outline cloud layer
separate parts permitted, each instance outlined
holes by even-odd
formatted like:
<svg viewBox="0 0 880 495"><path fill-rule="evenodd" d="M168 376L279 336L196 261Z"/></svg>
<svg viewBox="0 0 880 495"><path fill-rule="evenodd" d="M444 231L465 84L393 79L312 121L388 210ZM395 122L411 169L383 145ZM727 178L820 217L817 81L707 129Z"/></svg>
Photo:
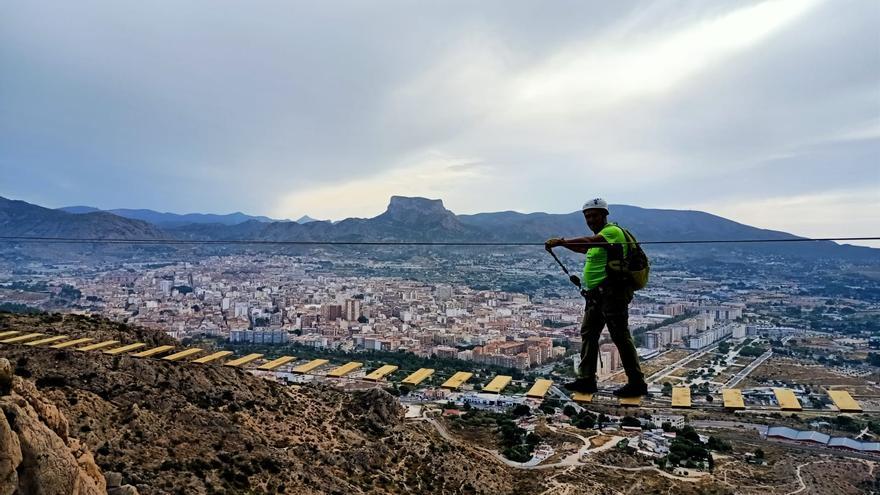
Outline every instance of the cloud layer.
<svg viewBox="0 0 880 495"><path fill-rule="evenodd" d="M270 216L336 218L379 214L391 194L439 196L457 213L507 209L562 212L574 210L586 198L601 195L614 202L665 208L700 208L748 223L812 236L880 234L880 154L880 5L871 1L769 0L708 2L468 2L132 2L88 1L72 3L12 2L0 17L0 160L0 194L54 206L85 203L101 207L143 207L182 212L241 210Z"/></svg>

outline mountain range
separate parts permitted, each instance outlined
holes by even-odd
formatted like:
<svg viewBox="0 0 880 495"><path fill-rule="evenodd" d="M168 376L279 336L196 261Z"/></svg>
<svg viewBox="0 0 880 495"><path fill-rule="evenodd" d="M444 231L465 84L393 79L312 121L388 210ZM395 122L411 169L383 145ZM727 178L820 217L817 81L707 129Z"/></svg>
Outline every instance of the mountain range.
<svg viewBox="0 0 880 495"><path fill-rule="evenodd" d="M227 214L204 214L198 213L180 214L165 212L159 212L148 209L122 209L100 210L96 208L87 206L70 206L57 209L69 213L80 214L104 211L125 218L144 221L162 227L171 227L190 224L212 224L233 225L252 220L264 222L290 221L273 219L265 216L253 216L238 212ZM302 220L311 221L310 217L304 216Z"/></svg>
<svg viewBox="0 0 880 495"><path fill-rule="evenodd" d="M218 240L309 241L541 242L552 236L573 237L588 233L580 211L565 214L504 212L457 215L445 208L441 200L412 197L392 196L385 212L373 218L350 218L336 222L307 220L309 222L273 221L266 217L252 217L239 213L224 215L197 214L181 215L139 210L90 211L82 206L53 210L24 202L0 198L0 236L74 237L85 238ZM684 210L652 209L626 205L610 205L610 220L625 226L641 241L705 240L709 239L726 241L748 239L773 240L798 239L795 235L778 231L756 228L704 212ZM718 245L771 254L793 255L811 258L832 257L857 261L880 261L880 249L823 242L807 242ZM701 245L706 252L713 247Z"/></svg>
<svg viewBox="0 0 880 495"><path fill-rule="evenodd" d="M0 236L23 236L85 238L131 239L135 238L158 239L169 238L169 235L157 226L147 222L122 217L108 212L96 211L74 214L42 207L18 200L11 200L0 197Z"/></svg>

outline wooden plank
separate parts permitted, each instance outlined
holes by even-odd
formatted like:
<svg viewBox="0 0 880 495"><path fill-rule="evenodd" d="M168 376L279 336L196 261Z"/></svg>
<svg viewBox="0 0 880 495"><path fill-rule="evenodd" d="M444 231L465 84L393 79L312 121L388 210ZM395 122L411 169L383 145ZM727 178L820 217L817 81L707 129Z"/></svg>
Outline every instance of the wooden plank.
<svg viewBox="0 0 880 495"><path fill-rule="evenodd" d="M263 364L257 367L258 370L271 371L292 361L297 359L293 356L283 356Z"/></svg>
<svg viewBox="0 0 880 495"><path fill-rule="evenodd" d="M773 390L781 410L792 411L798 411L802 410L802 407L795 395L794 392L788 389L780 388L774 388Z"/></svg>
<svg viewBox="0 0 880 495"><path fill-rule="evenodd" d="M81 338L67 341L56 344L50 346L51 348L60 349L70 347L84 343L89 342L95 340L92 338Z"/></svg>
<svg viewBox="0 0 880 495"><path fill-rule="evenodd" d="M481 390L484 392L491 393L500 393L511 382L512 378L511 376L502 375L498 375L485 387Z"/></svg>
<svg viewBox="0 0 880 495"><path fill-rule="evenodd" d="M209 355L199 358L192 360L193 363L205 364L227 356L233 354L233 351L219 351Z"/></svg>
<svg viewBox="0 0 880 495"><path fill-rule="evenodd" d="M6 338L21 333L18 331L3 331L5 332L0 332L0 338Z"/></svg>
<svg viewBox="0 0 880 495"><path fill-rule="evenodd" d="M473 376L473 373L460 371L454 374L454 375L441 385L442 388L446 388L451 390L455 390L457 389Z"/></svg>
<svg viewBox="0 0 880 495"><path fill-rule="evenodd" d="M416 386L434 373L435 369L421 368L404 379L401 383L409 385Z"/></svg>
<svg viewBox="0 0 880 495"><path fill-rule="evenodd" d="M146 347L147 343L135 343L113 349L108 350L103 352L109 355L115 355L120 354L145 347Z"/></svg>
<svg viewBox="0 0 880 495"><path fill-rule="evenodd" d="M342 377L362 367L364 363L356 362L350 362L345 364L330 371L327 376L334 377Z"/></svg>
<svg viewBox="0 0 880 495"><path fill-rule="evenodd" d="M204 351L199 348L190 348L185 350L166 356L160 359L171 361L177 361Z"/></svg>
<svg viewBox="0 0 880 495"><path fill-rule="evenodd" d="M109 340L89 345L75 349L78 351L88 351L99 350L111 346L120 342L113 340Z"/></svg>
<svg viewBox="0 0 880 495"><path fill-rule="evenodd" d="M745 409L744 400L740 389L723 389L722 392L724 407L733 410L740 410Z"/></svg>
<svg viewBox="0 0 880 495"><path fill-rule="evenodd" d="M33 341L23 344L29 346L34 346L41 345L66 339L69 337L65 335L57 335Z"/></svg>
<svg viewBox="0 0 880 495"><path fill-rule="evenodd" d="M239 367L251 362L262 357L263 354L253 353L242 357L228 361L229 362L224 363L224 366L235 367Z"/></svg>
<svg viewBox="0 0 880 495"><path fill-rule="evenodd" d="M150 349L133 354L131 356L142 358L151 357L155 355L163 353L175 348L171 345L163 345L155 348Z"/></svg>
<svg viewBox="0 0 880 495"><path fill-rule="evenodd" d="M534 398L543 398L549 390L553 383L552 380L546 379L537 379L535 383L526 394L527 397Z"/></svg>
<svg viewBox="0 0 880 495"><path fill-rule="evenodd" d="M28 340L32 340L45 335L41 333L31 333L27 334L18 336L10 337L0 341L0 343L6 343L6 344L23 342Z"/></svg>
<svg viewBox="0 0 880 495"><path fill-rule="evenodd" d="M574 402L581 403L591 403L593 399L594 394L588 393L574 392L571 397Z"/></svg>
<svg viewBox="0 0 880 495"><path fill-rule="evenodd" d="M691 391L689 387L672 387L672 407L677 408L690 408L692 405L691 395Z"/></svg>
<svg viewBox="0 0 880 495"><path fill-rule="evenodd" d="M641 405L642 396L635 397L618 397L618 404L621 406L633 407L637 407Z"/></svg>
<svg viewBox="0 0 880 495"><path fill-rule="evenodd" d="M305 374L310 372L314 370L319 367L329 363L329 361L325 359L316 359L309 362L294 368L290 371L293 373L300 374Z"/></svg>
<svg viewBox="0 0 880 495"><path fill-rule="evenodd" d="M842 412L862 412L862 408L852 397L847 391L841 390L828 390L827 392L837 408Z"/></svg>
<svg viewBox="0 0 880 495"><path fill-rule="evenodd" d="M372 372L365 377L366 380L375 381L382 380L386 376L392 373L398 369L398 366L392 365L385 365L377 369Z"/></svg>

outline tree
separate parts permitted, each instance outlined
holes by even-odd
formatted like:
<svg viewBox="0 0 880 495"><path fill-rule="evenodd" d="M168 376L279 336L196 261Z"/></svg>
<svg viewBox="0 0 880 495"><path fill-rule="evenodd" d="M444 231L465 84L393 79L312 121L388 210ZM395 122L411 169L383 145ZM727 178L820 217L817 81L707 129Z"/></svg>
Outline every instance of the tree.
<svg viewBox="0 0 880 495"><path fill-rule="evenodd" d="M673 388L671 383L667 381L663 383L661 392L663 396L671 396L672 392L672 388Z"/></svg>
<svg viewBox="0 0 880 495"><path fill-rule="evenodd" d="M543 440L541 436L533 432L530 432L526 437L526 444L534 446L537 445Z"/></svg>
<svg viewBox="0 0 880 495"><path fill-rule="evenodd" d="M511 413L514 417L520 417L530 415L531 411L530 407L525 404L519 404L512 408Z"/></svg>
<svg viewBox="0 0 880 495"><path fill-rule="evenodd" d="M700 440L699 435L693 427L689 425L685 425L680 431L680 435L684 438L698 445L702 443Z"/></svg>
<svg viewBox="0 0 880 495"><path fill-rule="evenodd" d="M641 427L641 422L637 419L631 416L624 416L620 422L621 426L636 427Z"/></svg>
<svg viewBox="0 0 880 495"><path fill-rule="evenodd" d="M571 419L571 424L576 427L580 429L592 429L595 425L595 418L588 412L584 411L584 412L579 413Z"/></svg>
<svg viewBox="0 0 880 495"><path fill-rule="evenodd" d="M722 439L718 438L714 436L710 436L707 442L707 447L711 450L715 450L721 452L727 452L733 450L730 444Z"/></svg>
<svg viewBox="0 0 880 495"><path fill-rule="evenodd" d="M763 459L765 458L765 454L763 450L759 448L754 451L755 458L759 459Z"/></svg>
<svg viewBox="0 0 880 495"><path fill-rule="evenodd" d="M531 459L531 455L528 450L526 446L520 445L505 448L502 452L505 457L513 461L518 462L526 462Z"/></svg>
<svg viewBox="0 0 880 495"><path fill-rule="evenodd" d="M563 414L564 414L570 418L575 416L577 414L576 410L571 404L565 406L563 410Z"/></svg>

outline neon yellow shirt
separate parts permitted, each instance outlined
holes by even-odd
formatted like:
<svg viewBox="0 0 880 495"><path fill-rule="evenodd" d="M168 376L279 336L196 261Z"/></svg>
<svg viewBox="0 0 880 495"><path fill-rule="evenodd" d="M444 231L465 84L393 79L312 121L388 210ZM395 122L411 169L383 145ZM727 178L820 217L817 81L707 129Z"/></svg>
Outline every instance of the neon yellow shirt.
<svg viewBox="0 0 880 495"><path fill-rule="evenodd" d="M582 286L588 290L595 288L606 279L607 252L605 247L593 247L588 249L585 262L582 279ZM625 257L628 249L625 236L621 228L615 224L609 223L602 228L598 235L602 236L606 241L612 244L623 244L623 252Z"/></svg>

